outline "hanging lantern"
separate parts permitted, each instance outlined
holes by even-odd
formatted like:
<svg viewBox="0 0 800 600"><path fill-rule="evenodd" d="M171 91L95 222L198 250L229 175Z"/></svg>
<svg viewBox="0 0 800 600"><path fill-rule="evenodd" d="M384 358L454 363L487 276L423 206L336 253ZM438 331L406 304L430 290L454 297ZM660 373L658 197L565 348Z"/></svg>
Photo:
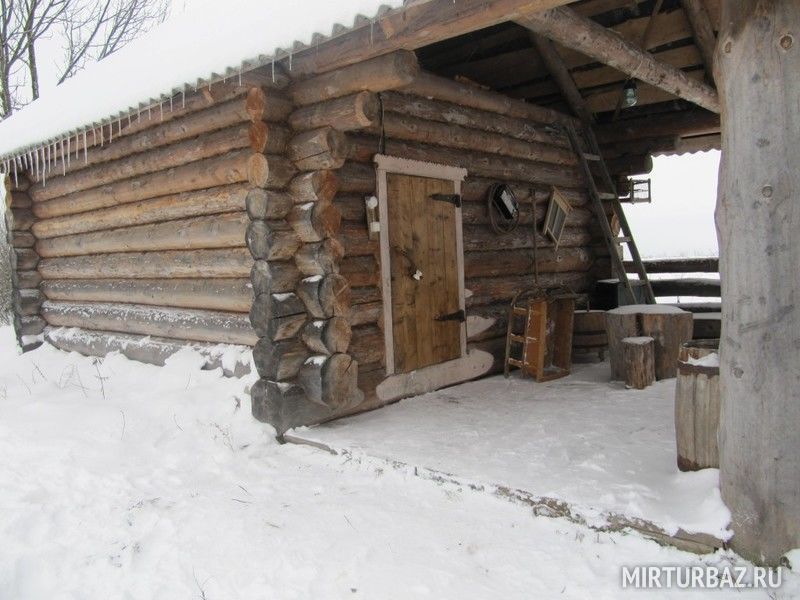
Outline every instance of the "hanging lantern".
<svg viewBox="0 0 800 600"><path fill-rule="evenodd" d="M637 85L635 80L628 80L625 84L623 90L623 102L625 107L631 107L636 105L638 101L638 90Z"/></svg>

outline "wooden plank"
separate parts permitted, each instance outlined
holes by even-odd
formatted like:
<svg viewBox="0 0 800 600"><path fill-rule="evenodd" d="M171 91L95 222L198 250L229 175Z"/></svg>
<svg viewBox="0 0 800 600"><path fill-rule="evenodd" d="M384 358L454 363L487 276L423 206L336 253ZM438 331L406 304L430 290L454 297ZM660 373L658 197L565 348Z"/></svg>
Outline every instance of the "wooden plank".
<svg viewBox="0 0 800 600"><path fill-rule="evenodd" d="M645 260L643 263L648 273L719 273L719 259L714 257L708 258L688 258ZM635 268L632 262L625 261L626 272L635 272Z"/></svg>

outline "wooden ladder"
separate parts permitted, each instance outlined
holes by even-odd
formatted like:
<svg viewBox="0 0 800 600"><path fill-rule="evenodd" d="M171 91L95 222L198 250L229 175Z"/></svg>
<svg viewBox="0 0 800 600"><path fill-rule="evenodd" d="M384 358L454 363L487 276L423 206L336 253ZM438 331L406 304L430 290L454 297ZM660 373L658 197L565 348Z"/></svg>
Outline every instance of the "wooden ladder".
<svg viewBox="0 0 800 600"><path fill-rule="evenodd" d="M518 304L519 293L512 301L509 310L505 351L504 374L508 378L511 367L519 368L526 374L539 378L543 372L546 347L547 303L546 298L532 299L526 299L524 307ZM514 327L517 317L524 317L524 331L520 332L515 331ZM518 359L511 355L513 346L521 346L521 354Z"/></svg>
<svg viewBox="0 0 800 600"><path fill-rule="evenodd" d="M592 204L597 219L601 226L612 263L614 274L624 285L629 297L629 302L635 304L640 302L633 289L634 282L643 288L645 303L655 304L655 297L646 271L629 225L624 213L614 182L602 157L596 137L591 127L587 125L584 128L584 135L589 151L584 150L573 124L568 122L565 127L572 147L577 156L589 190ZM632 282L626 272L621 251L623 245L627 245L639 280ZM622 235L618 236L613 233L604 206L603 201L609 201L619 222ZM598 173L592 169L592 164L596 165Z"/></svg>

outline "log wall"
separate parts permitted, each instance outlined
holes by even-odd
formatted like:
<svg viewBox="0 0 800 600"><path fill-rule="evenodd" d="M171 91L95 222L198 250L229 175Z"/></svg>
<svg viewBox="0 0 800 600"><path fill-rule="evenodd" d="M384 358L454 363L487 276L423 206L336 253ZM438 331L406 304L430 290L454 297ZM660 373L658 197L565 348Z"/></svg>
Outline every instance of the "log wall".
<svg viewBox="0 0 800 600"><path fill-rule="evenodd" d="M15 251L15 313L21 340L44 333L51 344L93 355L117 349L134 359L161 364L169 351L187 344L202 351L210 367L220 365L217 343L254 348L260 338L249 319L254 297L252 281L255 247L269 247L268 257L289 258L300 243L286 220L290 205L272 201L260 216L248 211L251 196L274 194L288 185L296 170L284 155L291 136L287 121L293 105L283 90L289 82L284 75L253 71L239 81L222 83L155 107L72 140L70 153L53 147L49 174L30 174L12 191L8 228ZM268 228L262 240L251 232L263 233L254 224ZM64 328L78 328L69 335Z"/></svg>
<svg viewBox="0 0 800 600"><path fill-rule="evenodd" d="M264 324L268 318L283 321L265 331L274 341L256 348L256 364L263 363L262 380L252 389L256 417L273 423L280 432L289 427L373 408L384 403L375 389L386 377L378 241L369 239L364 199L376 193L375 154L379 153L467 168L469 174L462 188L467 310L468 348L490 351L495 358L494 370L501 368L508 302L515 292L534 283L534 245L537 251L540 283L548 287L567 286L579 293L592 287L598 255L595 249L604 247L599 227L595 227L583 181L566 136L556 129L551 112L426 74L415 75L407 53L399 53L376 68L377 59L347 67L338 72L296 82L289 88L296 105L288 121L294 133L286 152L300 172L288 185L293 204L289 220L303 242L295 253L296 287L271 272L275 263L263 264L263 280L279 279L286 305L299 309L297 298L306 306L309 323L295 322L290 312L261 290L254 306ZM487 189L495 182L510 182L521 205L520 226L510 235L496 235L491 228L486 206ZM559 251L539 233L553 185L558 185L573 206ZM328 389L335 372L342 381L338 389ZM351 378L357 373L357 392L353 392Z"/></svg>

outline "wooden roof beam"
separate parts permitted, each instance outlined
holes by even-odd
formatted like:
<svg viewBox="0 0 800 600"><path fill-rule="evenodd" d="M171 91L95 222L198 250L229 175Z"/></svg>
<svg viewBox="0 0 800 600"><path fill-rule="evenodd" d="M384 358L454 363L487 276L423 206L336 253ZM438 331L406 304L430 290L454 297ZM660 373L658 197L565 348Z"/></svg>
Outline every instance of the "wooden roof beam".
<svg viewBox="0 0 800 600"><path fill-rule="evenodd" d="M522 18L514 18L518 23L537 33L620 70L630 77L650 84L668 93L696 104L716 113L720 112L719 98L715 90L707 84L693 79L681 70L660 62L648 52L627 41L611 30L605 28L589 19L581 17L568 8L562 7L536 13L532 13Z"/></svg>
<svg viewBox="0 0 800 600"><path fill-rule="evenodd" d="M295 54L288 70L290 77L297 78L315 75L401 49L411 50L514 19L525 14L530 14L566 4L573 0L458 0L417 0L404 8L390 12L372 22Z"/></svg>
<svg viewBox="0 0 800 600"><path fill-rule="evenodd" d="M710 17L703 0L681 0L682 5L693 32L695 42L701 54L708 76L709 81L716 82L714 54L716 45L716 35L713 28Z"/></svg>
<svg viewBox="0 0 800 600"><path fill-rule="evenodd" d="M592 113L587 107L585 102L565 63L559 54L555 45L550 39L532 32L530 36L546 68L573 112L584 124L590 124L594 122L594 117Z"/></svg>

